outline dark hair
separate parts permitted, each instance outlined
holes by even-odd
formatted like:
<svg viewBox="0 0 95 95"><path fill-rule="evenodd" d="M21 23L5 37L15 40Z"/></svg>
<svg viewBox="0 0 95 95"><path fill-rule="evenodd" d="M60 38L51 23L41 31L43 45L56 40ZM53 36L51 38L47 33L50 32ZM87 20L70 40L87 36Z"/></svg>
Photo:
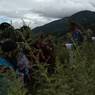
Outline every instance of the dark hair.
<svg viewBox="0 0 95 95"><path fill-rule="evenodd" d="M3 42L2 41L1 48L3 52L7 52L15 50L17 47L17 46L16 42L10 39L7 40Z"/></svg>

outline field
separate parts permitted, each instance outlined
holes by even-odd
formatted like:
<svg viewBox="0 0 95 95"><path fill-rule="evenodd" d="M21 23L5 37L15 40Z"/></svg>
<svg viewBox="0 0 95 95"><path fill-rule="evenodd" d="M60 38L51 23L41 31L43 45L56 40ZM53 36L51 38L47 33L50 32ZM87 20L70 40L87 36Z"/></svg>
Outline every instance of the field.
<svg viewBox="0 0 95 95"><path fill-rule="evenodd" d="M35 84L34 82L33 86L31 82L30 88L30 92L34 93L31 95L94 95L95 93L95 52L94 54L95 48L95 43L85 43L80 47L75 49L69 50L66 49L62 47L58 46L57 53L56 62L55 73L51 75L48 75L47 71L46 66L42 65L38 65L39 70L35 72L33 77ZM9 82L11 83L10 87L11 87L9 90L8 95L26 95L24 94L25 90L24 89L20 89L21 87L21 83L17 82L16 79L12 82L14 83ZM15 83L16 81L17 85L15 87ZM4 89L5 91L5 88L1 88ZM3 82L2 84L0 83L2 86ZM1 85L0 88L2 87Z"/></svg>
<svg viewBox="0 0 95 95"><path fill-rule="evenodd" d="M62 42L58 40L58 42L56 42L55 47L56 60L54 64L53 71L53 72L49 74L48 72L47 65L43 63L41 64L36 64L37 70L33 73L32 80L29 84L28 87L28 92L33 93L29 95L94 95L95 93L95 42L90 41L86 41L84 42L79 46L78 47L75 43L72 49L68 49L61 43L59 42ZM0 76L10 77L14 78L12 80L14 81L8 81L7 89L8 89L8 92L6 92L7 90L5 90L6 88L6 86L4 86L6 78L3 81L3 83L0 79L0 92L1 90L6 93L7 93L7 95L26 95L27 89L25 88L23 88L23 84L18 80L16 79L15 74L11 74L11 73L6 75L6 74ZM2 95L6 95L6 94L3 93ZM58 39L54 39L55 41Z"/></svg>

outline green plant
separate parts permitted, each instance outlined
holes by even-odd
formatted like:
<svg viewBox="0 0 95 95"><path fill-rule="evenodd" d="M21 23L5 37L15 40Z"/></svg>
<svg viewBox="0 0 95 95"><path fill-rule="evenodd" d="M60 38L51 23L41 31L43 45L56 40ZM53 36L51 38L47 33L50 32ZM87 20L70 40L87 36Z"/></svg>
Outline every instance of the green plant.
<svg viewBox="0 0 95 95"><path fill-rule="evenodd" d="M26 95L26 91L27 92L25 88L24 87L23 83L18 79L16 77L15 73L12 72L8 73L0 74L0 95Z"/></svg>

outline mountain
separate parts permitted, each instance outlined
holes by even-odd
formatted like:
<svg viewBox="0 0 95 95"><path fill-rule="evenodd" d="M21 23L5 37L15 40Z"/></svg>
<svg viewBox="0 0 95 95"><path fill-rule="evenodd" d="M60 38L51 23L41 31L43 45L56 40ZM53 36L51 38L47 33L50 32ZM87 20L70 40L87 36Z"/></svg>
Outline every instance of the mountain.
<svg viewBox="0 0 95 95"><path fill-rule="evenodd" d="M69 27L69 22L70 20L75 22L79 24L85 28L91 28L95 30L94 26L95 28L95 12L89 11L82 11L80 12L79 12L69 17L61 18L63 19L57 20L52 22L39 27L34 28L32 31L35 32L59 32L66 33L68 31Z"/></svg>

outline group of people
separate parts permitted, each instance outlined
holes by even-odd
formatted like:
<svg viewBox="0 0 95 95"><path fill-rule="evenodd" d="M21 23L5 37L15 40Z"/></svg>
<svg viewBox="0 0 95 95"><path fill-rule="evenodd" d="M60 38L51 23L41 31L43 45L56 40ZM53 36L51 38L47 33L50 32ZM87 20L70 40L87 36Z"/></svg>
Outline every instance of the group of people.
<svg viewBox="0 0 95 95"><path fill-rule="evenodd" d="M31 48L19 47L18 43L10 39L7 39L3 41L1 41L0 45L1 49L2 53L1 51L0 58L0 73L4 73L10 71L10 70L16 72L17 77L22 81L25 83L28 81L31 81L32 79L31 73L33 73L33 65L37 64L41 64L41 63L50 65L48 66L50 67L51 65L55 63L55 57L56 57L54 53L55 53L54 48L53 41L52 43L51 37L48 37L48 39L46 39L41 35L39 39L34 43L29 47ZM49 72L50 70L51 72L50 68L49 67Z"/></svg>
<svg viewBox="0 0 95 95"><path fill-rule="evenodd" d="M0 43L0 73L13 72L15 72L17 77L18 78L25 84L30 81L31 82L33 77L32 77L34 72L38 69L34 67L37 65L35 64L43 64L41 65L46 64L47 66L48 73L50 76L53 72L54 74L55 69L56 57L55 45L52 39L52 35L49 35L49 34L45 36L46 35L41 34L37 40L33 43L31 45L27 43L27 41L22 42L24 43L16 42L15 40L8 38L10 39L3 39ZM73 41L79 45L80 45L81 42L83 42L83 37L81 33L82 33L80 28L75 23L71 23L70 32L72 36L71 39Z"/></svg>

